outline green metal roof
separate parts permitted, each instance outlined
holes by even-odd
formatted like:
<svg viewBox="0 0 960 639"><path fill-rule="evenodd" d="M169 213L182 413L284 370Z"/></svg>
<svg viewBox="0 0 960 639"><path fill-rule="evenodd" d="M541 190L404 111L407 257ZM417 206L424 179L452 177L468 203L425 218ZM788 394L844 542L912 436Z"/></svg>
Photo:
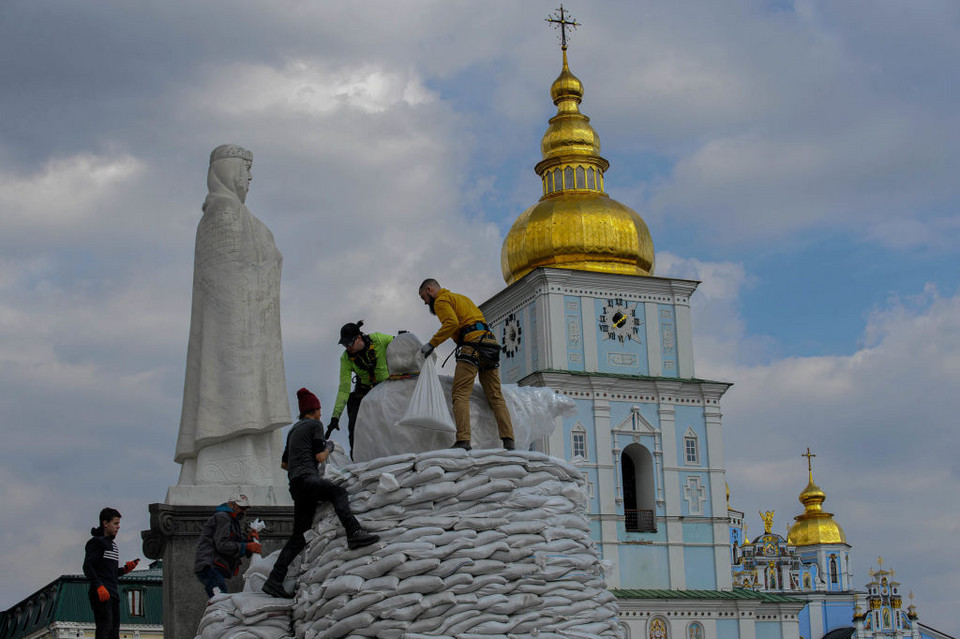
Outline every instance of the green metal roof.
<svg viewBox="0 0 960 639"><path fill-rule="evenodd" d="M707 600L748 600L772 603L807 603L804 600L774 593L760 592L740 588L736 588L730 591L706 590L674 590L652 589L612 589L611 592L619 599L668 599Z"/></svg>
<svg viewBox="0 0 960 639"><path fill-rule="evenodd" d="M93 624L93 616L88 597L89 581L82 575L64 575L39 590L0 614L0 639L18 639L29 635L57 621L69 621ZM162 562L156 562L149 569L135 571L119 578L121 625L162 625ZM128 593L135 590L141 590L142 615L131 616L128 601Z"/></svg>

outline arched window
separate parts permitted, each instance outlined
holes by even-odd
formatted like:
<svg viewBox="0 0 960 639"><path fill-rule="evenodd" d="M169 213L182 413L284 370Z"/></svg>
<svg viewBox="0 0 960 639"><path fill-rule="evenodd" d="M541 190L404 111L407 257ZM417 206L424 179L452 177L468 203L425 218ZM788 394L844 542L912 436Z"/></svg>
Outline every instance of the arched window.
<svg viewBox="0 0 960 639"><path fill-rule="evenodd" d="M688 465L700 465L699 443L699 439L696 433L692 428L688 428L683 438L684 446L684 462Z"/></svg>
<svg viewBox="0 0 960 639"><path fill-rule="evenodd" d="M693 622L689 624L687 631L687 639L704 639L704 633L703 626L698 622Z"/></svg>
<svg viewBox="0 0 960 639"><path fill-rule="evenodd" d="M665 619L661 617L655 617L651 619L649 626L649 639L668 639L667 625Z"/></svg>
<svg viewBox="0 0 960 639"><path fill-rule="evenodd" d="M571 447L572 457L575 458L587 459L587 441L586 430L579 421L572 429L572 438Z"/></svg>
<svg viewBox="0 0 960 639"><path fill-rule="evenodd" d="M562 175L559 169L554 169L552 173L552 192L560 191L562 188Z"/></svg>
<svg viewBox="0 0 960 639"><path fill-rule="evenodd" d="M656 532L654 470L652 457L648 449L637 443L632 443L625 448L621 454L621 468L626 530L630 532Z"/></svg>
<svg viewBox="0 0 960 639"><path fill-rule="evenodd" d="M591 167L587 171L587 188L592 189L596 189L595 169Z"/></svg>
<svg viewBox="0 0 960 639"><path fill-rule="evenodd" d="M836 555L831 555L829 569L830 573L830 577L831 583L838 583L838 568L836 559Z"/></svg>
<svg viewBox="0 0 960 639"><path fill-rule="evenodd" d="M585 188L586 184L584 167L580 166L576 170L576 184L577 188Z"/></svg>

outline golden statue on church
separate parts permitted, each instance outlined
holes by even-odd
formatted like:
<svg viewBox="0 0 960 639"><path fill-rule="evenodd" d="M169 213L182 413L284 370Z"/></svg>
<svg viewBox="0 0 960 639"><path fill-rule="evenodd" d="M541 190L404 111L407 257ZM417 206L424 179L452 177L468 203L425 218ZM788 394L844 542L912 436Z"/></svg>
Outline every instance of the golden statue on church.
<svg viewBox="0 0 960 639"><path fill-rule="evenodd" d="M760 516L764 523L765 534L771 533L775 511L772 510L768 511L759 511Z"/></svg>

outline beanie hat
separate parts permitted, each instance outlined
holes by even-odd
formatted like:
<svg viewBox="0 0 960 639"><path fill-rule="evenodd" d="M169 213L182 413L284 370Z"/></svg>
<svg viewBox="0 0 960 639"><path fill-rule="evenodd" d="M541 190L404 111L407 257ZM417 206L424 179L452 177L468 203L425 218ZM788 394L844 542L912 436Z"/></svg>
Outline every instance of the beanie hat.
<svg viewBox="0 0 960 639"><path fill-rule="evenodd" d="M315 395L306 388L302 388L297 391L298 404L300 415L303 415L314 411L321 408L320 402L316 395Z"/></svg>
<svg viewBox="0 0 960 639"><path fill-rule="evenodd" d="M363 326L363 321L361 320L355 323L348 323L343 325L340 332L340 337L339 344L345 347L352 342L355 338L361 334L360 328Z"/></svg>

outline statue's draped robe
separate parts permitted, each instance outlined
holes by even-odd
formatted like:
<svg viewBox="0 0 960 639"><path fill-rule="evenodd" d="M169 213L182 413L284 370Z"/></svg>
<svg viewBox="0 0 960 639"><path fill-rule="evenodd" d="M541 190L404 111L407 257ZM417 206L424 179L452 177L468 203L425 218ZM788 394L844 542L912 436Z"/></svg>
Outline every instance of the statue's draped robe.
<svg viewBox="0 0 960 639"><path fill-rule="evenodd" d="M282 447L280 428L291 422L283 365L279 303L282 256L269 229L244 206L230 185L235 185L240 159L214 162L208 176L209 194L203 206L204 213L197 229L192 310L181 421L175 459L182 467L179 484L243 484L266 485L283 484L278 469Z"/></svg>

